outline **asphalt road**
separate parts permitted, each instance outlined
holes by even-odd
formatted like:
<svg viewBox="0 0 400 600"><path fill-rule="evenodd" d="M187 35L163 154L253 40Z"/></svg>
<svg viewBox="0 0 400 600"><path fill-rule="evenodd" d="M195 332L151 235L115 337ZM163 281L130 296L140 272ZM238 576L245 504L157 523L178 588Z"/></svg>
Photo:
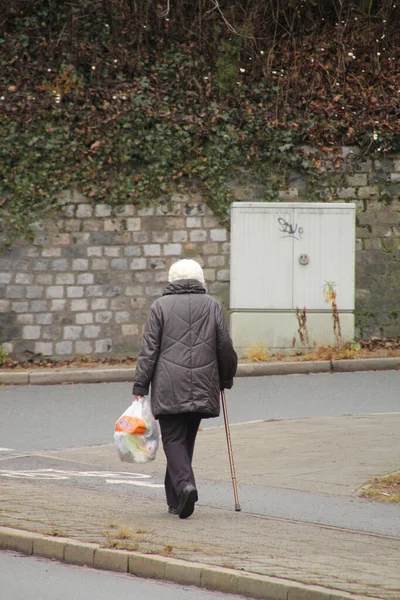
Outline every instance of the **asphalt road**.
<svg viewBox="0 0 400 600"><path fill-rule="evenodd" d="M25 600L29 598L33 600L120 600L124 599L159 600L227 600L239 597L230 595L200 590L195 588L141 579L131 575L99 571L88 568L71 566L44 559L33 557L29 557L12 552L0 551L0 600Z"/></svg>
<svg viewBox="0 0 400 600"><path fill-rule="evenodd" d="M12 449L18 452L37 452L109 443L113 442L113 427L116 420L132 400L131 383L109 383L105 384L78 384L51 386L5 386L0 388L0 448ZM227 401L230 423L267 419L288 419L400 412L400 371L395 371L376 372L237 378L232 390L227 391ZM223 424L223 418L203 420L202 427L215 427Z"/></svg>

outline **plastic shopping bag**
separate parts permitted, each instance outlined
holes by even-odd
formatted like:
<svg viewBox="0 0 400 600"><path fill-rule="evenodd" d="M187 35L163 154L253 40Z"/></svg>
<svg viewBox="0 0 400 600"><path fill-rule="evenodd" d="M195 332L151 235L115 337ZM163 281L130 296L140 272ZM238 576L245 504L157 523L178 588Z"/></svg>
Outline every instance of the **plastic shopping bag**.
<svg viewBox="0 0 400 600"><path fill-rule="evenodd" d="M114 439L115 447L121 461L127 462L142 463L154 460L159 445L160 433L159 424L154 418L151 410L150 401L146 398L133 402L117 421L115 425Z"/></svg>

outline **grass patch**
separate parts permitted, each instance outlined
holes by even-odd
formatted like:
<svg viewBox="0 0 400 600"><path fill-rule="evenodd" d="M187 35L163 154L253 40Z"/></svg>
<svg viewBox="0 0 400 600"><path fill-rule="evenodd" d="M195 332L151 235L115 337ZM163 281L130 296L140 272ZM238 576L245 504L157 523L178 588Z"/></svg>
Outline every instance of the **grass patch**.
<svg viewBox="0 0 400 600"><path fill-rule="evenodd" d="M374 479L369 483L367 487L362 490L360 495L363 497L383 502L389 502L400 503L400 472L399 472L383 477Z"/></svg>
<svg viewBox="0 0 400 600"><path fill-rule="evenodd" d="M248 348L248 360L251 362L262 362L272 360L264 344L254 344Z"/></svg>

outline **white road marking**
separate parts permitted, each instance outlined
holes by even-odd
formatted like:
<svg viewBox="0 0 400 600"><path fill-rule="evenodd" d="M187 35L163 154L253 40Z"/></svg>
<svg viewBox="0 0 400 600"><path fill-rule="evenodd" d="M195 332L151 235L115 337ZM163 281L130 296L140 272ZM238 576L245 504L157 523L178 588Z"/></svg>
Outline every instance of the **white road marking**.
<svg viewBox="0 0 400 600"><path fill-rule="evenodd" d="M15 449L7 448L0 448L0 452L13 452L14 450Z"/></svg>
<svg viewBox="0 0 400 600"><path fill-rule="evenodd" d="M113 472L91 471L80 471L52 469L38 469L36 470L0 470L0 477L19 479L40 480L67 480L73 478L95 478L100 479L106 483L111 484L124 484L155 488L156 487L163 488L163 484L155 484L144 480L151 479L151 475L139 473Z"/></svg>
<svg viewBox="0 0 400 600"><path fill-rule="evenodd" d="M164 488L164 484L158 484L136 481L116 480L106 480L107 483L113 484L117 484L132 485L144 487L159 488Z"/></svg>

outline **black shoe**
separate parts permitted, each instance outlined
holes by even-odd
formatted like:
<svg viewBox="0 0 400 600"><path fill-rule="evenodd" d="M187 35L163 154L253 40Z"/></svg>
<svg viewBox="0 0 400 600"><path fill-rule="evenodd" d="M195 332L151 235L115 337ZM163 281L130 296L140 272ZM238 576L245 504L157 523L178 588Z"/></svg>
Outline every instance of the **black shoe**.
<svg viewBox="0 0 400 600"><path fill-rule="evenodd" d="M198 494L196 488L192 485L186 485L183 489L180 496L178 512L181 519L188 518L194 511L194 506L198 499Z"/></svg>
<svg viewBox="0 0 400 600"><path fill-rule="evenodd" d="M169 506L168 508L168 512L171 514L177 515L179 514L179 510L178 508L173 506Z"/></svg>

